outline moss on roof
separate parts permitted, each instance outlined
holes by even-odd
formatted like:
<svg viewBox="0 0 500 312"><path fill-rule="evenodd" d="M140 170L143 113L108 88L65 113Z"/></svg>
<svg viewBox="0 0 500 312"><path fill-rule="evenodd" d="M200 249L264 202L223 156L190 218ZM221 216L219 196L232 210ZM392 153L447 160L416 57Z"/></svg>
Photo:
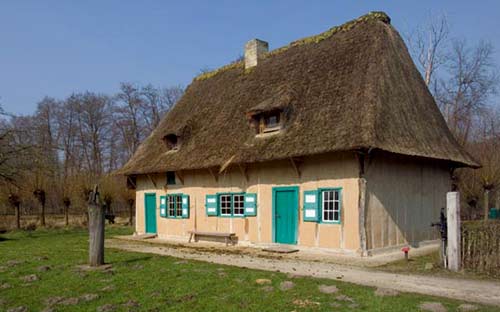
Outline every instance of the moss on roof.
<svg viewBox="0 0 500 312"><path fill-rule="evenodd" d="M319 34L294 41L287 45L269 52L263 57L270 57L276 55L285 51L292 47L298 46L306 44L317 43L329 38L335 34L341 32L350 30L358 24L364 22L376 20L381 21L390 25L390 17L384 12L374 11L339 26L335 26L326 31ZM209 72L203 73L193 79L198 80L203 80L208 79L222 72L237 68L244 68L244 61L236 61Z"/></svg>

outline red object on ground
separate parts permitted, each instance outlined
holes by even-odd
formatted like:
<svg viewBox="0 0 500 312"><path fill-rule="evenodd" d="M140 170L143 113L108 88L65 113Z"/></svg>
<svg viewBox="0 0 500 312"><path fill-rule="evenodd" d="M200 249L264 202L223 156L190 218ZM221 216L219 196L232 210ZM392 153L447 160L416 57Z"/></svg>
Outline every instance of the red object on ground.
<svg viewBox="0 0 500 312"><path fill-rule="evenodd" d="M408 255L410 248L409 246L406 246L401 249L404 253L405 257L405 258L408 262L409 259L408 258Z"/></svg>

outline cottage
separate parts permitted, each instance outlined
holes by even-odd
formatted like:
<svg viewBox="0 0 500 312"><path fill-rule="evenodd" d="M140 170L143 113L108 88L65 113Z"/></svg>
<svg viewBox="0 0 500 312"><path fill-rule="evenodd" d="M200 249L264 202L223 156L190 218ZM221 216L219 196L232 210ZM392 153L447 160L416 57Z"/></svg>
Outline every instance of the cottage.
<svg viewBox="0 0 500 312"><path fill-rule="evenodd" d="M362 254L408 244L416 245L437 239L437 234L429 225L438 219L440 208L445 206L445 194L452 186L451 174L456 167L475 167L479 166L455 141L397 31L391 26L389 16L380 12L373 12L315 36L303 39L269 52L267 42L255 39L246 44L244 59L195 78L181 99L120 171L136 189L136 233L157 233L160 238L188 240L191 231L214 233L233 233L238 244L261 246L276 244L292 244L300 248L316 248Z"/></svg>

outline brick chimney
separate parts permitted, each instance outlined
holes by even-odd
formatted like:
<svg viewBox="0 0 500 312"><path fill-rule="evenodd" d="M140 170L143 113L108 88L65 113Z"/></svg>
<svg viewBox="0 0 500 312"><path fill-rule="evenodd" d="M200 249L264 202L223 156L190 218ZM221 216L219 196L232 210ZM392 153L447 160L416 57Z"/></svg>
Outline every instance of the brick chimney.
<svg viewBox="0 0 500 312"><path fill-rule="evenodd" d="M259 59L261 59L264 54L268 52L269 47L267 42L257 39L253 39L249 41L248 41L245 46L245 69L247 69L256 66L258 63Z"/></svg>

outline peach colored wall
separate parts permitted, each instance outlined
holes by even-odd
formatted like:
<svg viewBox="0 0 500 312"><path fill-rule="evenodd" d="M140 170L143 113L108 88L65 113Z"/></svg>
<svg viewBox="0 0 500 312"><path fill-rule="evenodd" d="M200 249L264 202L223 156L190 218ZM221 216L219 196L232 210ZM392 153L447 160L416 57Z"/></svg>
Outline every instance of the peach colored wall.
<svg viewBox="0 0 500 312"><path fill-rule="evenodd" d="M144 233L144 193L157 193L157 216L158 236L163 237L181 237L187 239L189 230L195 229L201 231L235 232L239 241L254 243L272 243L272 188L276 186L299 186L299 208L298 245L316 247L352 250L357 250L359 246L358 207L358 164L353 153L338 153L333 154L309 157L300 165L301 177L297 177L290 161L276 161L252 165L248 169L248 182L237 167L231 167L218 177L217 183L207 169L184 172L184 185L177 184L164 189L165 174L150 176L156 183L156 188L147 176L140 176L137 180L136 232ZM342 224L320 224L312 222L303 222L303 191L328 187L341 187L343 200L342 205ZM205 212L205 195L219 192L245 192L257 194L257 217L238 218L208 217ZM182 193L190 195L190 219L168 219L159 217L159 196L168 193Z"/></svg>
<svg viewBox="0 0 500 312"><path fill-rule="evenodd" d="M446 205L446 194L450 189L451 185L449 169L443 162L398 156L393 154L377 153L372 159L366 169L367 188L366 219L367 245L369 249L374 249L409 244L415 245L422 241L437 239L438 233L430 224L439 220L440 209Z"/></svg>

